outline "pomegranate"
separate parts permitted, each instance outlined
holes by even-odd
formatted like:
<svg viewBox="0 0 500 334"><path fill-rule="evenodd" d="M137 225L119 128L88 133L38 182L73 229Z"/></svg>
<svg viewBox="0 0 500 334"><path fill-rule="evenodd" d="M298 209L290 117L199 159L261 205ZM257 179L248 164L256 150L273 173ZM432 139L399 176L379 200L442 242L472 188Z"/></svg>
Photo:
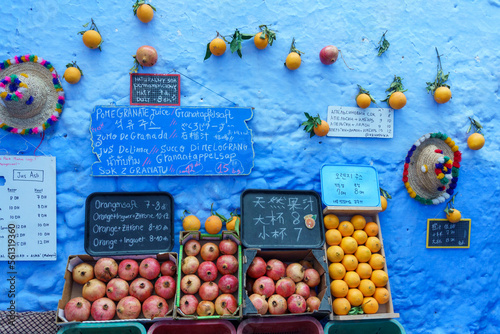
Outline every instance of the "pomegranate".
<svg viewBox="0 0 500 334"><path fill-rule="evenodd" d="M129 281L130 281L136 278L139 272L139 266L137 262L135 260L131 259L127 259L122 261L121 261L118 268L118 276L123 279Z"/></svg>
<svg viewBox="0 0 500 334"><path fill-rule="evenodd" d="M275 281L278 281L280 278L285 277L285 267L282 261L280 261L276 259L272 259L267 262L266 267L266 275Z"/></svg>
<svg viewBox="0 0 500 334"><path fill-rule="evenodd" d="M196 311L199 317L200 316L210 316L214 315L215 311L215 304L210 301L203 301L199 303Z"/></svg>
<svg viewBox="0 0 500 334"><path fill-rule="evenodd" d="M295 283L302 281L304 277L304 273L305 271L303 267L300 263L291 263L286 269L286 276L291 278Z"/></svg>
<svg viewBox="0 0 500 334"><path fill-rule="evenodd" d="M129 294L129 286L128 282L123 279L119 278L115 278L108 282L106 292L107 297L114 301L118 302L119 300L123 298Z"/></svg>
<svg viewBox="0 0 500 334"><path fill-rule="evenodd" d="M307 308L307 312L311 312L319 310L319 309L321 302L319 298L315 297L308 297L306 301Z"/></svg>
<svg viewBox="0 0 500 334"><path fill-rule="evenodd" d="M176 281L170 276L161 276L155 283L154 288L157 295L167 300L172 298L175 296L176 288Z"/></svg>
<svg viewBox="0 0 500 334"><path fill-rule="evenodd" d="M199 264L199 260L194 256L188 256L182 260L181 265L181 269L183 273L187 275L190 274L194 274L198 270Z"/></svg>
<svg viewBox="0 0 500 334"><path fill-rule="evenodd" d="M163 276L171 276L173 277L175 275L177 268L176 264L172 261L170 260L162 263L160 269L162 277Z"/></svg>
<svg viewBox="0 0 500 334"><path fill-rule="evenodd" d="M266 273L266 262L262 259L264 258L258 257L256 256L253 260L249 267L247 271L248 276L252 277L253 278L258 278L265 275Z"/></svg>
<svg viewBox="0 0 500 334"><path fill-rule="evenodd" d="M283 297L277 294L271 296L268 300L268 309L271 314L283 314L286 312L287 308L287 300Z"/></svg>
<svg viewBox="0 0 500 334"><path fill-rule="evenodd" d="M86 299L91 302L93 302L98 299L104 297L106 294L106 284L101 281L97 279L92 279L85 284L82 289L82 297Z"/></svg>
<svg viewBox="0 0 500 334"><path fill-rule="evenodd" d="M94 270L93 266L87 263L81 263L74 267L72 273L74 283L75 282L83 285L89 281L94 278Z"/></svg>
<svg viewBox="0 0 500 334"><path fill-rule="evenodd" d="M314 269L306 269L304 273L304 277L303 279L306 284L310 287L315 287L319 285L320 281L320 274Z"/></svg>
<svg viewBox="0 0 500 334"><path fill-rule="evenodd" d="M306 299L310 297L311 292L309 287L306 283L302 282L298 282L295 286L295 294L299 294L300 295Z"/></svg>
<svg viewBox="0 0 500 334"><path fill-rule="evenodd" d="M140 265L139 268L139 275L149 280L152 280L158 277L160 273L160 265L158 261L156 259L152 258L147 258L143 260L142 260Z"/></svg>
<svg viewBox="0 0 500 334"><path fill-rule="evenodd" d="M141 305L140 301L136 298L132 296L127 296L120 300L117 305L116 309L116 313L119 319L136 319L140 315L141 311Z"/></svg>
<svg viewBox="0 0 500 334"><path fill-rule="evenodd" d="M233 255L237 252L238 248L238 245L233 241L229 239L224 239L226 240L222 240L219 244L219 249L221 254L222 253L224 255Z"/></svg>
<svg viewBox="0 0 500 334"><path fill-rule="evenodd" d="M200 287L201 283L199 278L195 275L185 275L181 280L180 287L183 293L185 294L189 294L193 295L197 293Z"/></svg>
<svg viewBox="0 0 500 334"><path fill-rule="evenodd" d="M184 295L180 300L180 308L182 312L186 315L191 315L195 313L197 309L199 303L197 299L194 295Z"/></svg>
<svg viewBox="0 0 500 334"><path fill-rule="evenodd" d="M276 286L276 293L286 298L290 296L295 293L296 286L294 281L291 278L285 277L277 281Z"/></svg>
<svg viewBox="0 0 500 334"><path fill-rule="evenodd" d="M236 276L227 274L229 275L227 275L222 276L219 280L218 285L222 293L230 294L236 292L238 289L238 279Z"/></svg>
<svg viewBox="0 0 500 334"><path fill-rule="evenodd" d="M94 320L98 321L109 320L113 319L115 315L116 309L116 305L111 299L103 297L93 302L91 309L91 314Z"/></svg>
<svg viewBox="0 0 500 334"><path fill-rule="evenodd" d="M140 47L139 47L134 57L138 63L142 66L149 67L153 66L157 62L158 56L157 52L154 47L145 45Z"/></svg>
<svg viewBox="0 0 500 334"><path fill-rule="evenodd" d="M264 295L268 298L275 293L275 285L274 281L270 278L266 276L262 276L255 281L253 287L253 293L258 293L256 294Z"/></svg>
<svg viewBox="0 0 500 334"><path fill-rule="evenodd" d="M70 300L65 306L64 310L64 314L65 318L69 321L87 321L90 315L91 306L90 302L82 297L77 297Z"/></svg>
<svg viewBox="0 0 500 334"><path fill-rule="evenodd" d="M264 295L255 294L251 294L249 298L256 309L258 313L262 315L267 313L268 309L268 303Z"/></svg>
<svg viewBox="0 0 500 334"><path fill-rule="evenodd" d="M184 246L184 250L187 256L197 256L201 249L201 247L200 243L196 240L192 239L193 240L189 240Z"/></svg>
<svg viewBox="0 0 500 334"><path fill-rule="evenodd" d="M236 313L237 307L238 307L236 298L233 295L229 294L222 294L216 299L215 303L215 307L217 314L222 315L230 315L234 314L235 311Z"/></svg>
<svg viewBox="0 0 500 334"><path fill-rule="evenodd" d="M153 320L156 317L160 318L165 316L168 311L168 306L167 302L164 298L154 295L152 295L142 303L142 311L145 318Z"/></svg>
<svg viewBox="0 0 500 334"><path fill-rule="evenodd" d="M289 297L288 298L287 302L288 306L288 310L292 313L303 313L306 311L307 303L306 305L306 301L303 296L296 294L294 294Z"/></svg>
<svg viewBox="0 0 500 334"><path fill-rule="evenodd" d="M118 269L118 265L114 259L108 258L102 258L97 261L97 262L94 267L94 273L96 278L102 281L107 283L108 282L113 278L117 276Z"/></svg>
<svg viewBox="0 0 500 334"><path fill-rule="evenodd" d="M313 268L313 266L311 262L306 260L303 260L299 262L304 268L304 270L308 269Z"/></svg>
<svg viewBox="0 0 500 334"><path fill-rule="evenodd" d="M148 280L144 278L137 278L130 284L129 291L129 295L134 297L136 298L141 302L145 301L145 300L151 296L154 288L152 283Z"/></svg>
<svg viewBox="0 0 500 334"><path fill-rule="evenodd" d="M204 261L199 265L198 270L198 276L204 281L214 281L217 277L218 273L216 265L213 262L209 261Z"/></svg>
<svg viewBox="0 0 500 334"><path fill-rule="evenodd" d="M320 54L319 53L320 60L323 64L328 65L335 63L338 57L339 51L337 47L332 45L328 45L321 49Z"/></svg>
<svg viewBox="0 0 500 334"><path fill-rule="evenodd" d="M219 256L219 249L217 245L213 243L209 242L209 243L204 244L201 249L200 254L203 260L206 261L212 261L216 260Z"/></svg>
<svg viewBox="0 0 500 334"><path fill-rule="evenodd" d="M219 287L216 283L212 282L206 282L201 285L201 286L199 290L199 294L202 299L206 301L212 301L216 299L218 297L219 293Z"/></svg>
<svg viewBox="0 0 500 334"><path fill-rule="evenodd" d="M237 272L238 270L238 260L232 255L223 255L217 259L217 267L220 273L224 275L229 274L233 274Z"/></svg>

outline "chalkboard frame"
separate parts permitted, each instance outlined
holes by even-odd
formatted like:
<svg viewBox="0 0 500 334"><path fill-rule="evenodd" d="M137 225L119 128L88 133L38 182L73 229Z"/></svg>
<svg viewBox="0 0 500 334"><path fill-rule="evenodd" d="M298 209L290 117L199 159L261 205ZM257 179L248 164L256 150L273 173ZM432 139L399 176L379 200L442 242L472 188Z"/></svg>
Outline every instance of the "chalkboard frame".
<svg viewBox="0 0 500 334"><path fill-rule="evenodd" d="M154 106L180 106L181 104L181 78L179 74L165 74L145 73L131 73L130 76L130 103L131 105ZM161 76L176 77L177 79L177 99L178 103L176 104L154 103L134 103L133 100L133 78L140 76Z"/></svg>
<svg viewBox="0 0 500 334"><path fill-rule="evenodd" d="M282 250L305 249L318 249L323 247L325 242L325 232L323 220L322 207L321 199L318 193L312 190L297 190L281 189L277 190L271 189L247 189L240 195L241 221L241 229L240 238L245 248L256 248L265 250L278 249ZM251 194L252 195L256 194L275 195L284 195L288 196L293 195L309 195L315 197L317 204L317 213L316 226L318 226L320 231L318 237L319 243L308 245L303 248L299 245L289 246L283 246L278 243L274 245L269 245L253 243L249 240L245 239L245 223L245 215L246 209L244 203L245 197Z"/></svg>
<svg viewBox="0 0 500 334"><path fill-rule="evenodd" d="M111 256L156 254L170 252L173 248L175 243L174 222L174 201L173 197L170 193L157 191L159 192L94 192L87 197L85 205L85 222L84 245L86 253L92 256ZM170 241L166 248L160 249L128 250L122 250L118 249L111 251L104 251L100 252L93 251L90 245L90 230L92 221L91 216L93 212L90 206L91 201L95 198L116 197L129 197L130 199L143 197L148 196L159 196L166 197L170 204L170 208L169 212L171 225L169 226L168 237Z"/></svg>
<svg viewBox="0 0 500 334"><path fill-rule="evenodd" d="M427 219L427 223L426 242L426 248L463 248L467 249L470 248L471 228L471 219L462 219L457 223L468 222L467 228L468 226L467 244L464 246L435 246L429 245L430 239L431 241L430 233L431 231L430 226L431 222L442 222L451 224L455 224L456 223L451 223L446 219Z"/></svg>

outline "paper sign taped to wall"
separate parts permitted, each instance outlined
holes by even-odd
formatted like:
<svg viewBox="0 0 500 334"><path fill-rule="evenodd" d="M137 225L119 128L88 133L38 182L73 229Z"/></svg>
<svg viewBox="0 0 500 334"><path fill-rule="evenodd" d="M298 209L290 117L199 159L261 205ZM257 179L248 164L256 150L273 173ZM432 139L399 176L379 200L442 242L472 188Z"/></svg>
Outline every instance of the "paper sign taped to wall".
<svg viewBox="0 0 500 334"><path fill-rule="evenodd" d="M371 108L363 109L355 107L328 106L328 116L327 121L330 127L327 137L347 137L370 138L393 138L394 110L389 108Z"/></svg>

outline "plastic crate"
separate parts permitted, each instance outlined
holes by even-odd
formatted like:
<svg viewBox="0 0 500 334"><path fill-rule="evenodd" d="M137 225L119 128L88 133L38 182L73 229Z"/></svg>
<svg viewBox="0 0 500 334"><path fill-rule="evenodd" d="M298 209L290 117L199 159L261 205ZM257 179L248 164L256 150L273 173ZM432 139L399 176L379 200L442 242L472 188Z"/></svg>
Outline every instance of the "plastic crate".
<svg viewBox="0 0 500 334"><path fill-rule="evenodd" d="M99 323L89 324L83 323L76 325L69 325L62 328L56 334L145 334L147 333L145 328L142 324L138 323L129 322L125 323L104 323Z"/></svg>
<svg viewBox="0 0 500 334"><path fill-rule="evenodd" d="M161 321L154 324L148 330L147 334L187 334L185 333L194 334L236 334L236 328L227 320L198 320L194 321L184 320L170 320L166 321Z"/></svg>
<svg viewBox="0 0 500 334"><path fill-rule="evenodd" d="M303 316L303 317L293 316L295 317L267 318L253 318L243 321L238 327L237 333L240 334L320 334L324 333L323 329L319 321L312 317Z"/></svg>
<svg viewBox="0 0 500 334"><path fill-rule="evenodd" d="M385 334L405 334L406 332L402 325L397 321L397 320L392 319L388 320L380 320L346 321L329 321L325 327L324 332L328 334L364 334L368 333Z"/></svg>

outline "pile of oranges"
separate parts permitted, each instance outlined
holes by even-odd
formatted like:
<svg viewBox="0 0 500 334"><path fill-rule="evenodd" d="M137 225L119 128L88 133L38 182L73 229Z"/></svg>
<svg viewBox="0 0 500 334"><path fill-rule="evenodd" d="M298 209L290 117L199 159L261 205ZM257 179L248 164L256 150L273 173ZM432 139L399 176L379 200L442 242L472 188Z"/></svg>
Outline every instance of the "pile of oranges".
<svg viewBox="0 0 500 334"><path fill-rule="evenodd" d="M333 312L337 315L347 315L353 307L361 308L363 313L370 314L378 313L379 305L387 303L390 297L389 291L385 287L388 282L388 274L384 271L385 257L379 253L383 245L378 237L380 227L374 222L369 222L361 215L355 215L348 221L340 222L338 217L333 214L329 214L324 217L324 222L326 229L327 257L329 261L329 273L331 280L330 288L333 298Z"/></svg>

